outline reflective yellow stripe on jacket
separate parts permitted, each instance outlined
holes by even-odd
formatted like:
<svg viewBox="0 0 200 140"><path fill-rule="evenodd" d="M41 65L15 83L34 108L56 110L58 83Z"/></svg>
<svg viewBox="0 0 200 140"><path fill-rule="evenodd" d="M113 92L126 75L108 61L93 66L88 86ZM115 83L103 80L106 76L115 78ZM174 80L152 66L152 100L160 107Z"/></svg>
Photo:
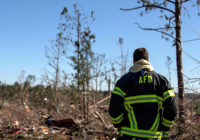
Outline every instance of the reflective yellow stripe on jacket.
<svg viewBox="0 0 200 140"><path fill-rule="evenodd" d="M155 132L147 130L133 129L126 127L122 127L120 133L123 134L129 135L135 137L151 138L161 138L162 137L162 133L160 132Z"/></svg>
<svg viewBox="0 0 200 140"><path fill-rule="evenodd" d="M154 94L150 94L152 95L142 95L127 97L124 98L124 104L125 108L128 112L128 116L130 124L130 128L126 127L122 127L121 132L123 134L129 135L137 137L154 138L160 138L162 137L162 133L161 132L157 132L158 127L160 122L160 114L158 113L152 126L150 129L151 130L142 130L138 129L137 123L134 112L134 108L131 105L131 104L144 103L150 102L159 104L158 105L158 109L159 111L162 107L163 100L162 97L160 97Z"/></svg>
<svg viewBox="0 0 200 140"><path fill-rule="evenodd" d="M114 90L111 92L114 94L116 94L124 98L126 94L127 93L123 92L120 88L115 86Z"/></svg>
<svg viewBox="0 0 200 140"><path fill-rule="evenodd" d="M155 138L159 139L163 136L164 137L168 137L168 132L159 132L157 131L161 120L160 119L160 115L159 111L162 107L164 101L170 97L176 96L175 95L173 90L169 90L163 93L163 98L155 94L145 95L140 95L128 97L124 97L126 96L126 93L122 91L119 87L115 87L112 93L115 94L116 94L124 98L124 106L128 113L128 118L130 123L130 127L122 127L120 133L122 134L129 135L135 137L151 138ZM158 113L156 117L154 122L149 130L144 130L138 129L137 122L134 112L134 108L130 105L133 104L137 104L140 103L157 103L158 105ZM121 122L123 119L123 114L121 114L121 115L115 118L111 118L113 123L113 124L117 124ZM162 123L164 126L171 127L173 123L173 121L170 121L165 118L162 118Z"/></svg>
<svg viewBox="0 0 200 140"><path fill-rule="evenodd" d="M162 118L162 124L167 127L171 127L174 122L175 121L171 121L164 118Z"/></svg>
<svg viewBox="0 0 200 140"><path fill-rule="evenodd" d="M158 113L158 114L150 130L151 131L155 131L153 132L157 131L160 121L160 113Z"/></svg>
<svg viewBox="0 0 200 140"><path fill-rule="evenodd" d="M122 114L115 118L111 117L112 123L115 124L119 124L123 119L123 112Z"/></svg>
<svg viewBox="0 0 200 140"><path fill-rule="evenodd" d="M153 102L158 103L159 109L163 108L162 107L163 100L162 97L160 97L154 94L150 94L152 95L140 95L136 96L126 97L124 99L125 104L131 104L142 103Z"/></svg>
<svg viewBox="0 0 200 140"><path fill-rule="evenodd" d="M170 133L168 131L164 131L163 133L163 137L166 138L168 137L168 133Z"/></svg>
<svg viewBox="0 0 200 140"><path fill-rule="evenodd" d="M167 98L171 97L174 97L175 96L174 91L175 90L167 90L167 91L163 93L163 100L164 102Z"/></svg>

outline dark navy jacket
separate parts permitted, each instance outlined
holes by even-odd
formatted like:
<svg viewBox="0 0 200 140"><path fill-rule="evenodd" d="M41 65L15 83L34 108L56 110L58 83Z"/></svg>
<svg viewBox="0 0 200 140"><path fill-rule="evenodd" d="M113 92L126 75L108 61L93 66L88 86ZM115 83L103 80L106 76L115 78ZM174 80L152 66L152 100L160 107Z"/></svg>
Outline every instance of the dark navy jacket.
<svg viewBox="0 0 200 140"><path fill-rule="evenodd" d="M120 128L122 134L129 135L134 137L155 138L167 137L169 129L172 125L174 121L177 114L177 110L175 100L175 94L168 81L165 77L153 71L149 71L146 69L144 69L135 73L129 72L123 76L118 80L112 93L110 102L109 111L114 127Z"/></svg>

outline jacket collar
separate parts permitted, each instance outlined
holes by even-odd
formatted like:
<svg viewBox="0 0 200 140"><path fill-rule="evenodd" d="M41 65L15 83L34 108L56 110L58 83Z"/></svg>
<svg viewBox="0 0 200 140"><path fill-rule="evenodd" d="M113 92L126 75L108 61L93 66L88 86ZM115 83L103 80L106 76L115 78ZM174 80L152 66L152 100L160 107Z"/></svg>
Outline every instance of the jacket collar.
<svg viewBox="0 0 200 140"><path fill-rule="evenodd" d="M154 71L154 69L150 62L146 60L142 59L138 61L134 63L134 64L129 70L129 72L138 72L142 70L142 69L146 69L150 71Z"/></svg>

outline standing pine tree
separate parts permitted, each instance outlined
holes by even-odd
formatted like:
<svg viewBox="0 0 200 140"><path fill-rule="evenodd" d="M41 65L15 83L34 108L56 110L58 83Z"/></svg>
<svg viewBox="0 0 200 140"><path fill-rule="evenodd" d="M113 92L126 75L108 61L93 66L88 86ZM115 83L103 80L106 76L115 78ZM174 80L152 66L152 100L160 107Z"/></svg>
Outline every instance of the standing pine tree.
<svg viewBox="0 0 200 140"><path fill-rule="evenodd" d="M81 62L83 58L82 54L85 50L83 49L85 49L83 45L85 45L84 38L85 36L85 40L87 38L87 34L90 28L90 26L94 20L94 13L92 10L90 14L85 14L81 8L81 7L76 4L74 4L73 12L71 14L69 13L67 8L65 7L61 13L62 17L64 17L65 21L64 23L60 24L60 29L61 27L64 33L70 41L71 40L73 48L74 48L73 51L74 52L70 57L70 58L72 62L72 66L75 71L75 78L77 82L77 88L78 92L84 88L83 85L83 77L81 77L81 73L84 71Z"/></svg>
<svg viewBox="0 0 200 140"><path fill-rule="evenodd" d="M79 96L80 100L79 104L81 104L82 104L82 108L84 119L87 121L88 104L87 100L87 95L89 90L89 86L91 77L91 72L93 55L92 46L95 40L95 38L94 34L92 34L90 30L90 26L94 20L94 14L93 10L90 14L85 14L81 8L81 7L76 4L74 4L73 12L71 14L69 13L67 8L64 8L61 14L64 17L65 21L63 24L60 24L60 27L67 38L72 41L71 42L73 47L72 55L69 57L71 61L71 65L75 71L75 79L77 84L76 86ZM81 103L81 99L82 99L82 103ZM79 94L82 93L81 95Z"/></svg>

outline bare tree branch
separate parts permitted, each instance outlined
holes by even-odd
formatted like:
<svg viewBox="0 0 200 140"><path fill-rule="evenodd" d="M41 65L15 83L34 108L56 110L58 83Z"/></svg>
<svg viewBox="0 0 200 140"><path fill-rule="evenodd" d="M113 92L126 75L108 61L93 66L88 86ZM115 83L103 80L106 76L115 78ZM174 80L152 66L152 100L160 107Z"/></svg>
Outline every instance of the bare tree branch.
<svg viewBox="0 0 200 140"><path fill-rule="evenodd" d="M166 0L166 1L171 3L174 4L175 4L175 2L170 0Z"/></svg>
<svg viewBox="0 0 200 140"><path fill-rule="evenodd" d="M200 78L191 78L187 76L184 74L182 75L187 78L189 80L195 80L195 82L200 80Z"/></svg>
<svg viewBox="0 0 200 140"><path fill-rule="evenodd" d="M158 5L150 4L151 5L147 4L149 5L143 5L138 7L126 9L122 8L119 9L123 11L128 11L135 10L143 8L150 8L151 7L161 9L169 12L175 15L175 12L169 9Z"/></svg>
<svg viewBox="0 0 200 140"><path fill-rule="evenodd" d="M195 61L199 64L200 64L200 60L199 60L195 58L189 54L187 52L183 51L189 58Z"/></svg>
<svg viewBox="0 0 200 140"><path fill-rule="evenodd" d="M89 107L91 109L95 108L97 105L105 101L106 100L110 99L111 96L107 96L107 97L101 100L94 105Z"/></svg>
<svg viewBox="0 0 200 140"><path fill-rule="evenodd" d="M138 9L144 8L144 6L141 6L137 7L128 9L120 8L120 10L125 11L137 10Z"/></svg>
<svg viewBox="0 0 200 140"><path fill-rule="evenodd" d="M183 51L189 58L195 61L199 64L200 64L200 60L199 60L195 58L189 54L187 52ZM194 69L190 70L193 71L199 68L200 66L195 67Z"/></svg>
<svg viewBox="0 0 200 140"><path fill-rule="evenodd" d="M191 0L183 0L182 3L184 3L189 1Z"/></svg>
<svg viewBox="0 0 200 140"><path fill-rule="evenodd" d="M193 69L190 71L195 71L195 70L200 68L200 66L198 66Z"/></svg>
<svg viewBox="0 0 200 140"><path fill-rule="evenodd" d="M196 94L200 94L200 92L197 92L199 91L192 89L194 88L183 88L189 90L190 90L196 93Z"/></svg>
<svg viewBox="0 0 200 140"><path fill-rule="evenodd" d="M160 31L160 28L145 28L141 27L138 23L135 23L139 28L143 30L154 31L159 32L168 36L172 38L173 39L175 39L175 37L174 37L168 33L164 32L165 31Z"/></svg>
<svg viewBox="0 0 200 140"><path fill-rule="evenodd" d="M154 28L152 29L161 30L166 30L166 28L164 27L160 27L162 28ZM176 27L168 27L168 29L171 29Z"/></svg>
<svg viewBox="0 0 200 140"><path fill-rule="evenodd" d="M174 23L170 21L172 20L176 17L175 16L171 16L169 19L169 26L172 24L170 23Z"/></svg>
<svg viewBox="0 0 200 140"><path fill-rule="evenodd" d="M181 42L190 42L200 40L200 38L195 38L197 39L185 40Z"/></svg>

